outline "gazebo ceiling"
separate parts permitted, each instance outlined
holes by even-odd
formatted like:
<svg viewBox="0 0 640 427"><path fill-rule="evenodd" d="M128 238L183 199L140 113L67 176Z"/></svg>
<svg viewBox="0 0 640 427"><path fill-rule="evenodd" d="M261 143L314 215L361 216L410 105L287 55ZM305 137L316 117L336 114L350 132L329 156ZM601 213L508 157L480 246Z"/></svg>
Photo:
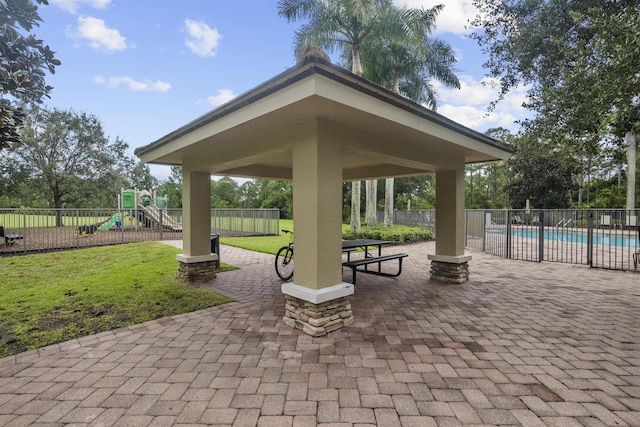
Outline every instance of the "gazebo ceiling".
<svg viewBox="0 0 640 427"><path fill-rule="evenodd" d="M134 151L146 163L174 165L188 164L190 169L206 171L212 174L256 178L292 179L292 146L321 123L323 129L330 129L331 138L337 138L343 146L343 179L348 180L419 175L452 168L463 158L466 164L507 159L512 152L491 138L467 128L383 88L333 65L313 60L299 64L241 96L150 144Z"/></svg>

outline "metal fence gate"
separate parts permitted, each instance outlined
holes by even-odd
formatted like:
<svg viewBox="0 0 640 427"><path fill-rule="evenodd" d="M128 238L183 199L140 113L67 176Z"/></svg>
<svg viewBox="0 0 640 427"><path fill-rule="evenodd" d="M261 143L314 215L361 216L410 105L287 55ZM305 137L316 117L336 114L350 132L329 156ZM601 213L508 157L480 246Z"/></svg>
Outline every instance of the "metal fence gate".
<svg viewBox="0 0 640 427"><path fill-rule="evenodd" d="M593 209L591 210L468 210L466 214L466 245L505 258L539 262L546 261L588 265L597 268L637 271L640 254L640 232L638 220L639 210L629 210Z"/></svg>

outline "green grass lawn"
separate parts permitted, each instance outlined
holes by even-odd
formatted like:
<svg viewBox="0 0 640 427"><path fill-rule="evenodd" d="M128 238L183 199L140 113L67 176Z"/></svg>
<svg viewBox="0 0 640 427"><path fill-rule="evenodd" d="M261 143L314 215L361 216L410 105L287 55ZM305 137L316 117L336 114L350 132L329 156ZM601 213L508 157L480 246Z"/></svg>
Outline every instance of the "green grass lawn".
<svg viewBox="0 0 640 427"><path fill-rule="evenodd" d="M0 357L88 335L115 329L163 317L190 312L228 302L232 300L204 289L187 285L178 279L176 272L178 265L175 256L182 250L157 242L142 242L128 244L0 258ZM221 243L251 250L274 254L289 241L289 235L282 233L278 236L222 238ZM375 228L364 232L374 234L358 236L391 239L397 234L412 235L412 230L379 230ZM293 230L293 220L280 220L280 229ZM236 268L222 263L220 272ZM348 225L343 225L343 232L348 232Z"/></svg>
<svg viewBox="0 0 640 427"><path fill-rule="evenodd" d="M255 251L272 254L276 254L279 248L288 244L290 235L282 232L277 236L266 236L244 237L225 237L220 239L220 242L227 245ZM280 219L280 229L294 231L293 220ZM343 232L348 231L350 226L343 224Z"/></svg>
<svg viewBox="0 0 640 427"><path fill-rule="evenodd" d="M178 279L176 272L178 265L175 256L182 250L157 242L138 243L20 256L0 258L0 269L2 277L0 284L0 357L87 335L115 329L154 319L193 311L229 302L233 300L207 290L187 285ZM223 270L234 268L223 264Z"/></svg>
<svg viewBox="0 0 640 427"><path fill-rule="evenodd" d="M255 236L233 237L224 237L220 238L220 243L227 245L269 254L276 254L279 248L288 244L289 240L289 234L281 233L277 236ZM293 220L279 219L280 229L284 229L293 231Z"/></svg>
<svg viewBox="0 0 640 427"><path fill-rule="evenodd" d="M357 232L351 232L348 224L342 224L342 230L343 238L350 239L370 238L374 239L387 240L394 244L399 244L430 240L433 240L433 234L429 231L419 228L413 228L405 226L395 226L388 228L380 226L374 227L363 227L361 231ZM290 235L283 233L277 236L234 237L224 237L219 240L223 244L275 255L280 247L288 245ZM280 219L280 228L292 231L294 232L293 221Z"/></svg>

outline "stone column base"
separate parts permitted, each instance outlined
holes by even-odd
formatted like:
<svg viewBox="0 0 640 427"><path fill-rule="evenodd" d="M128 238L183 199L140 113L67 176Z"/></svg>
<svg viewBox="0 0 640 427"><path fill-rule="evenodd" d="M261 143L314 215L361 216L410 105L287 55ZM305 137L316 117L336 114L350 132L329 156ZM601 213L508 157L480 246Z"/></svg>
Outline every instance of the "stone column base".
<svg viewBox="0 0 640 427"><path fill-rule="evenodd" d="M429 255L428 258L432 261L431 264L430 276L432 280L448 283L453 283L458 284L463 283L469 280L469 261L471 260L471 256L458 256L460 257L447 256Z"/></svg>
<svg viewBox="0 0 640 427"><path fill-rule="evenodd" d="M178 274L181 279L191 283L210 280L216 277L217 264L218 258L218 254L212 254L209 256L203 256L191 257L180 254L176 256L179 263Z"/></svg>
<svg viewBox="0 0 640 427"><path fill-rule="evenodd" d="M350 303L347 297L343 297L317 304L306 301L289 295L285 295L286 300L285 313L283 320L286 325L295 328L300 329L307 334L316 337L325 335L340 328L353 324L354 320Z"/></svg>

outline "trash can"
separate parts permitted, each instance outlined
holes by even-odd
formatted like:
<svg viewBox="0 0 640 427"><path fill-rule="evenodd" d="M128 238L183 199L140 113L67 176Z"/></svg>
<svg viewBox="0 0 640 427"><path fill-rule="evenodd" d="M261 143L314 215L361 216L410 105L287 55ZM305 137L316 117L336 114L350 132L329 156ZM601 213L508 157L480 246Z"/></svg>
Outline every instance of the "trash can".
<svg viewBox="0 0 640 427"><path fill-rule="evenodd" d="M220 268L220 257L219 238L219 234L215 233L211 233L210 238L211 236L211 253L217 254L218 255L218 259L216 262L216 268Z"/></svg>

